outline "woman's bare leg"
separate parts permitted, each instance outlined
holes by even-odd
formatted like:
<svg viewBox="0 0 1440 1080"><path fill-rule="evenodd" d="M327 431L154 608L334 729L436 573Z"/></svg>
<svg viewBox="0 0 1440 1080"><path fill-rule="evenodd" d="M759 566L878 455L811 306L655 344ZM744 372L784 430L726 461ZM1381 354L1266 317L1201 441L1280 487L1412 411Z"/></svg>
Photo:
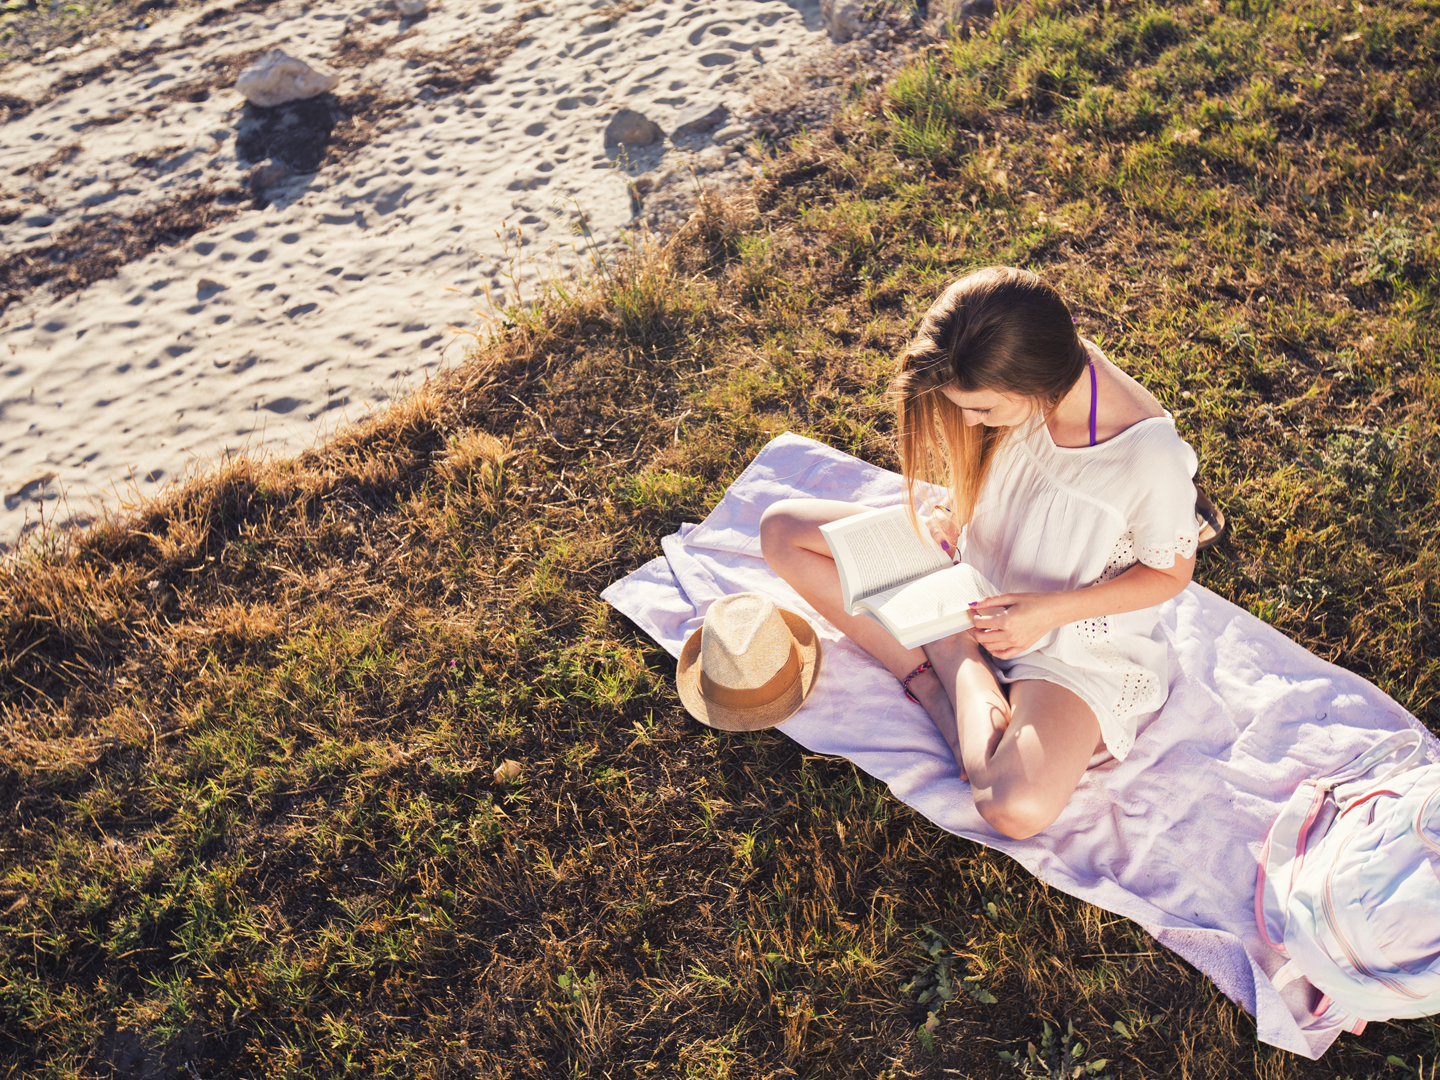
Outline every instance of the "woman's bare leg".
<svg viewBox="0 0 1440 1080"><path fill-rule="evenodd" d="M1008 699L984 660L973 635L966 631L924 646L955 706L961 758L968 773L977 810L990 825L1005 835L1022 839L1043 830L1057 818L1077 786L1100 739L1100 727L1092 709L1070 690L1042 680L1023 680L1010 685Z"/></svg>
<svg viewBox="0 0 1440 1080"><path fill-rule="evenodd" d="M872 508L834 500L798 499L779 502L766 509L759 523L763 554L769 566L821 614L901 680L928 658L922 649L905 649L889 632L868 617L848 615L843 609L838 571L818 526ZM935 671L929 671L911 681L910 688L946 739L963 771L954 707Z"/></svg>
<svg viewBox="0 0 1440 1080"><path fill-rule="evenodd" d="M956 634L918 649L906 649L869 617L847 615L842 606L838 572L818 526L866 510L865 506L829 500L787 500L770 506L761 518L762 552L770 566L821 614L901 680L928 657L935 668L912 681L911 688L951 748L963 774L968 773L978 812L998 831L1018 839L1033 835L1054 821L1075 790L1101 737L1093 711L1075 694L1054 684L1032 679L1011 684L1008 700L970 633Z"/></svg>

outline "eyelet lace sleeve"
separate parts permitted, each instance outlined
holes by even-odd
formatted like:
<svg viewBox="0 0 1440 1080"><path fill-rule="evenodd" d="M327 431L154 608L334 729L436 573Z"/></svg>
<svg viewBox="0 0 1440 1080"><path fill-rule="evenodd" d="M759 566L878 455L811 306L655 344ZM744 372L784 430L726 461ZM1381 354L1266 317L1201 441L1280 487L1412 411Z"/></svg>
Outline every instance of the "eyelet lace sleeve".
<svg viewBox="0 0 1440 1080"><path fill-rule="evenodd" d="M1174 544L1138 544L1134 547L1137 561L1153 568L1164 569L1174 566L1176 558L1189 559L1195 555L1198 545L1198 529L1191 536L1177 531Z"/></svg>
<svg viewBox="0 0 1440 1080"><path fill-rule="evenodd" d="M1171 446L1158 448L1146 470L1148 482L1139 486L1139 497L1129 508L1128 515L1136 560L1148 566L1162 570L1174 566L1177 558L1186 559L1193 557L1198 547L1199 527L1196 512L1196 491L1193 481L1195 462L1193 450L1176 438Z"/></svg>

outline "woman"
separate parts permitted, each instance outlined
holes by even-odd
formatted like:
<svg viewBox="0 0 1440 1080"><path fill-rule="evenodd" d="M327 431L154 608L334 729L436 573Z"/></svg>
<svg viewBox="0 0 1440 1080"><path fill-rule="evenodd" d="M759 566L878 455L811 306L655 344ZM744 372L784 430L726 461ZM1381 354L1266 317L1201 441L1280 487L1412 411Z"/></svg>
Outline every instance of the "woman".
<svg viewBox="0 0 1440 1080"><path fill-rule="evenodd" d="M884 664L932 717L967 774L979 813L999 832L1022 839L1053 823L1096 755L1126 757L1141 717L1163 705L1168 686L1166 646L1158 626L1158 605L1178 595L1191 580L1197 544L1195 456L1156 399L1079 335L1060 295L1030 272L994 266L973 272L950 286L927 313L890 386L898 409L902 471L912 498L916 479L946 478L952 496L925 520L943 546L1005 591L977 603L974 629L906 650L878 622L843 612L838 575L818 526L869 508L828 500L787 500L768 508L761 520L762 550L770 566L833 624Z"/></svg>

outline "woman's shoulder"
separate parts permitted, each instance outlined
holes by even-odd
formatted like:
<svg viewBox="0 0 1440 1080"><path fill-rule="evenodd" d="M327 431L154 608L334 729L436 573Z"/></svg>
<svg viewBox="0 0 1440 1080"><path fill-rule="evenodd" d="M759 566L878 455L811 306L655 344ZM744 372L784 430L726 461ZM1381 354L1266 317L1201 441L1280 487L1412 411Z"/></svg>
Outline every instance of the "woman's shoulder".
<svg viewBox="0 0 1440 1080"><path fill-rule="evenodd" d="M1146 420L1164 417L1169 415L1160 402L1149 390L1106 356L1096 343L1085 340L1084 344L1095 366L1102 375L1102 380L1095 393L1100 432L1106 438L1113 437Z"/></svg>
<svg viewBox="0 0 1440 1080"><path fill-rule="evenodd" d="M1132 469L1141 474L1167 474L1181 469L1188 475L1193 475L1198 465L1198 459L1193 449L1176 428L1173 417L1166 411L1157 416L1146 417L1133 424L1112 441L1118 457Z"/></svg>

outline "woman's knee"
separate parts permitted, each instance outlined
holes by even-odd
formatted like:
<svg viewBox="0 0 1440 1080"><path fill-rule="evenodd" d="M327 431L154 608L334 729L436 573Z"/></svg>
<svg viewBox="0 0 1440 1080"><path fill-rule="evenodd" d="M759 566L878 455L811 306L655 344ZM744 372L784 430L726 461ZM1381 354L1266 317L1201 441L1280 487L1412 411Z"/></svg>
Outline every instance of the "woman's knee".
<svg viewBox="0 0 1440 1080"><path fill-rule="evenodd" d="M782 569L796 550L804 550L828 556L828 549L819 530L823 524L866 511L866 506L831 500L807 499L785 499L771 505L762 513L759 526L762 555L773 569L786 576Z"/></svg>
<svg viewBox="0 0 1440 1080"><path fill-rule="evenodd" d="M977 796L975 801L977 810L985 821L1002 834L1013 839L1026 839L1044 830L1058 818L1064 804L1052 805L1053 801L1038 797L1032 792L998 792L990 791Z"/></svg>
<svg viewBox="0 0 1440 1080"><path fill-rule="evenodd" d="M802 523L794 512L794 504L802 500L787 499L771 504L762 514L759 525L762 553L767 562L774 563L777 557L782 556L786 548L794 546L797 530Z"/></svg>

